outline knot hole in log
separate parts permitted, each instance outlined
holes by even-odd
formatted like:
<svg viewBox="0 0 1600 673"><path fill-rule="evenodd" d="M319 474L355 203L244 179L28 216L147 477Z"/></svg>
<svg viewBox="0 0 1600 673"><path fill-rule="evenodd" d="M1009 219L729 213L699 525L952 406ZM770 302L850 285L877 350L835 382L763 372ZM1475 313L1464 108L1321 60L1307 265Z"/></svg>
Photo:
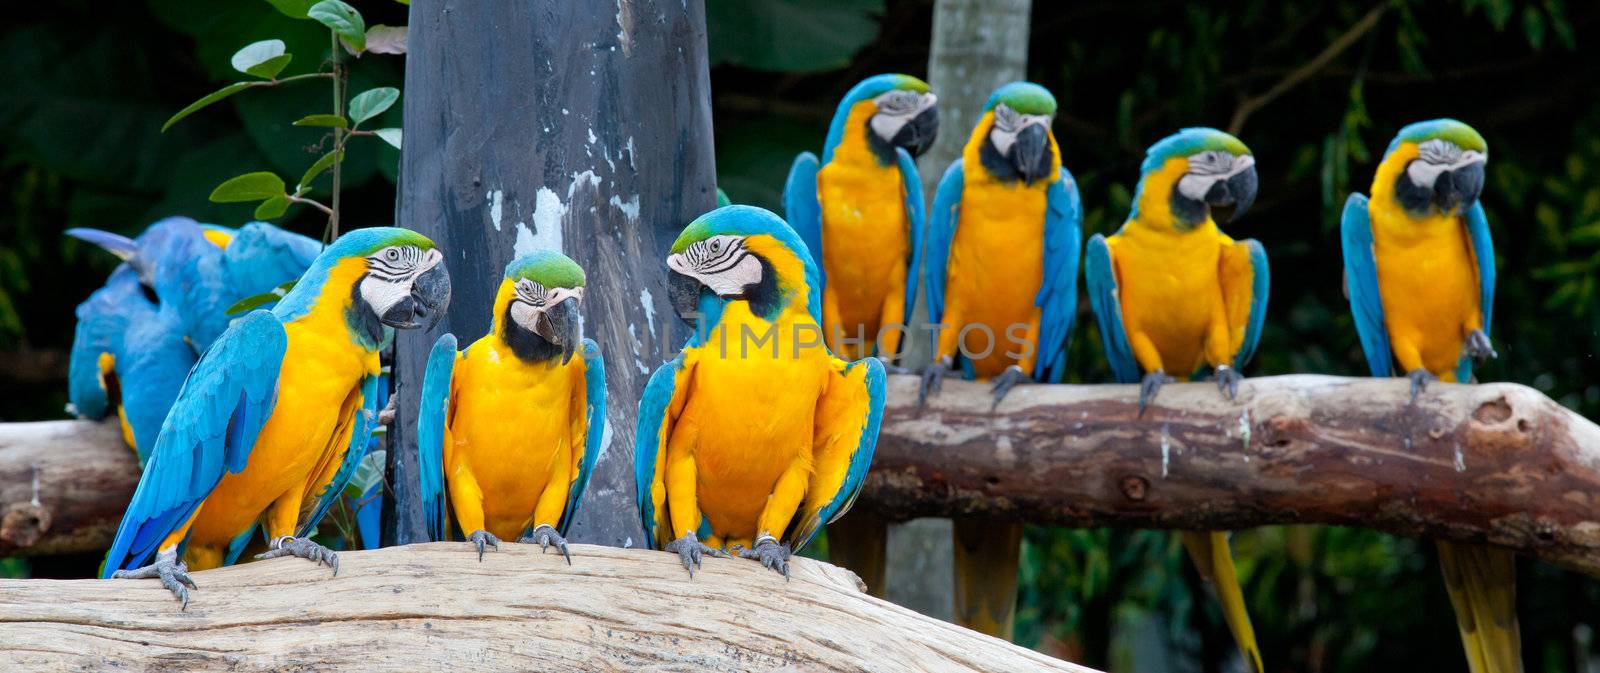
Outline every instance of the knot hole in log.
<svg viewBox="0 0 1600 673"><path fill-rule="evenodd" d="M49 509L31 502L20 502L9 505L0 519L0 539L20 548L32 547L50 528L53 518Z"/></svg>
<svg viewBox="0 0 1600 673"><path fill-rule="evenodd" d="M1500 397L1483 403L1472 413L1472 417L1478 422L1490 425L1497 425L1510 419L1513 413L1512 409L1505 397Z"/></svg>
<svg viewBox="0 0 1600 673"><path fill-rule="evenodd" d="M1142 501L1146 498L1149 487L1149 481L1144 477L1135 475L1131 475L1123 478L1120 483L1121 492L1130 500L1135 501Z"/></svg>

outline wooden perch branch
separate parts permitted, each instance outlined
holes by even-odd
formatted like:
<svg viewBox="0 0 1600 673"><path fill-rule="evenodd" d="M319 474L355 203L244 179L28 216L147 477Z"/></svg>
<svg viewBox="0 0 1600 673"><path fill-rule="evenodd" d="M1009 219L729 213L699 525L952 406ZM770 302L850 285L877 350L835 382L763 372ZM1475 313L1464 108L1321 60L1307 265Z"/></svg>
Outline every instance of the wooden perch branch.
<svg viewBox="0 0 1600 673"><path fill-rule="evenodd" d="M480 561L465 543L436 543L341 554L340 576L300 559L277 559L199 573L187 612L154 580L0 580L0 670L277 670L546 671L1047 671L1088 673L1092 671L868 597L853 574L825 563L795 558L791 582L749 560L709 559L691 580L673 554L573 544L572 566L532 545L504 544Z"/></svg>
<svg viewBox="0 0 1600 673"><path fill-rule="evenodd" d="M1280 523L1325 523L1368 527L1399 534L1493 543L1592 574L1600 574L1600 428L1531 389L1513 384L1434 385L1411 407L1406 381L1299 375L1246 379L1236 402L1227 402L1210 383L1168 385L1143 417L1138 417L1135 386L1022 386L991 414L987 385L950 380L920 413L915 406L916 376L891 377L889 405L871 474L858 505L893 518L976 515L1066 526L1126 526L1187 529L1233 529ZM0 426L0 555L91 551L104 548L134 487L135 465L112 424L51 422ZM34 465L39 466L39 506L32 505Z"/></svg>
<svg viewBox="0 0 1600 673"><path fill-rule="evenodd" d="M988 385L949 381L921 412L915 408L917 377L891 377L887 414L861 504L892 518L972 515L1068 526L1118 526L1216 530L1284 523L1321 523L1361 526L1390 532L1496 544L1588 573L1600 575L1600 427L1527 387L1514 384L1433 384L1412 407L1407 380L1299 375L1246 379L1235 402L1227 402L1210 383L1167 385L1143 417L1138 416L1135 386L1020 386L991 414Z"/></svg>

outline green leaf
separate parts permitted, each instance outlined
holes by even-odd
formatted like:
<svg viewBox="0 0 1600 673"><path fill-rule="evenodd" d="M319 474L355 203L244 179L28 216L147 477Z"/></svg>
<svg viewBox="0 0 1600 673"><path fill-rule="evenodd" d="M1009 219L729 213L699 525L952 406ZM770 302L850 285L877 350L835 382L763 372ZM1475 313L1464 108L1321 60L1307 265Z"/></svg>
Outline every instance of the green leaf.
<svg viewBox="0 0 1600 673"><path fill-rule="evenodd" d="M276 38L252 43L234 53L230 60L232 67L237 71L270 80L274 78L289 62L293 55L285 53L285 42Z"/></svg>
<svg viewBox="0 0 1600 673"><path fill-rule="evenodd" d="M265 200L258 206L254 212L254 218L258 220L270 220L275 219L283 215L286 211L291 202L286 195L279 195Z"/></svg>
<svg viewBox="0 0 1600 673"><path fill-rule="evenodd" d="M371 53L392 54L404 54L406 50L408 31L407 26L390 26L379 24L368 29L366 33L366 50Z"/></svg>
<svg viewBox="0 0 1600 673"><path fill-rule="evenodd" d="M311 6L315 4L316 0L266 0L280 12L289 17L299 19L304 19L308 18L308 11Z"/></svg>
<svg viewBox="0 0 1600 673"><path fill-rule="evenodd" d="M293 122L294 126L308 126L338 128L348 128L348 120L341 116L330 114L312 114Z"/></svg>
<svg viewBox="0 0 1600 673"><path fill-rule="evenodd" d="M285 194L285 185L282 179L270 172L263 171L244 174L230 179L217 186L208 197L211 201L219 203L246 202L268 199Z"/></svg>
<svg viewBox="0 0 1600 673"><path fill-rule="evenodd" d="M226 315L231 316L244 313L277 301L287 294L295 285L299 279L295 279L286 282L267 292L247 297L235 303L227 309Z"/></svg>
<svg viewBox="0 0 1600 673"><path fill-rule="evenodd" d="M357 125L387 110L397 101L400 91L395 87L380 87L363 92L350 100L348 113L351 119Z"/></svg>
<svg viewBox="0 0 1600 673"><path fill-rule="evenodd" d="M323 0L311 6L307 12L308 17L321 23L329 28L357 53L365 50L366 32L364 21L359 12L349 5L339 0Z"/></svg>
<svg viewBox="0 0 1600 673"><path fill-rule="evenodd" d="M316 177L329 168L335 163L342 159L342 152L335 151L326 154L320 158L311 166L306 171L300 180L297 187L297 192L302 192L307 188Z"/></svg>
<svg viewBox="0 0 1600 673"><path fill-rule="evenodd" d="M396 149L402 149L402 130L399 128L390 128L377 129L374 133Z"/></svg>
<svg viewBox="0 0 1600 673"><path fill-rule="evenodd" d="M205 96L176 113L163 124L161 131L164 132L175 123L197 111L246 89L263 84L260 82L236 82Z"/></svg>
<svg viewBox="0 0 1600 673"><path fill-rule="evenodd" d="M367 453L359 464L354 475L346 486L344 493L353 498L361 498L375 485L383 479L386 463L386 450L378 449Z"/></svg>

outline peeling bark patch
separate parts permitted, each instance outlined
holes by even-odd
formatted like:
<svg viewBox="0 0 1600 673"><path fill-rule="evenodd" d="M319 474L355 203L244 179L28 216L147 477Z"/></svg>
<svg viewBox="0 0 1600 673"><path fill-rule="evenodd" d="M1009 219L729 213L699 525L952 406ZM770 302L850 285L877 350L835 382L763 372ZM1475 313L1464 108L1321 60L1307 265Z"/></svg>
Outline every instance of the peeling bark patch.
<svg viewBox="0 0 1600 673"><path fill-rule="evenodd" d="M1122 479L1120 485L1121 491L1126 498L1133 501L1143 501L1147 494L1149 486L1148 480L1140 476L1127 476Z"/></svg>
<svg viewBox="0 0 1600 673"><path fill-rule="evenodd" d="M36 502L14 503L8 507L0 521L0 539L18 547L31 547L50 529L53 519L52 512Z"/></svg>
<svg viewBox="0 0 1600 673"><path fill-rule="evenodd" d="M1484 424L1501 424L1512 417L1512 409L1504 396L1481 404L1472 414L1474 419Z"/></svg>

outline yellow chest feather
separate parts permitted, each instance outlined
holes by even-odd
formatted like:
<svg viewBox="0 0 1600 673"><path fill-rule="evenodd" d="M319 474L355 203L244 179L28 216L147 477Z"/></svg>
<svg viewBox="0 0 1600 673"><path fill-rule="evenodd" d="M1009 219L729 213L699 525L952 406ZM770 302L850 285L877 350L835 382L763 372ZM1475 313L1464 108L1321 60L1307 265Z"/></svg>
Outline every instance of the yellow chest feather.
<svg viewBox="0 0 1600 673"><path fill-rule="evenodd" d="M453 443L446 468L447 476L461 469L470 469L483 493L485 513L491 520L505 516L528 517L559 459L569 456L574 389L582 359L577 356L564 365L557 359L532 364L517 357L503 340L493 334L479 340L463 353L454 370L450 428Z"/></svg>
<svg viewBox="0 0 1600 673"><path fill-rule="evenodd" d="M1207 331L1224 302L1218 263L1222 247L1233 243L1210 220L1188 231L1162 231L1131 221L1120 233L1107 238L1115 264L1125 329L1130 333L1138 332L1150 337L1169 373L1180 376L1187 375L1201 365Z"/></svg>
<svg viewBox="0 0 1600 673"><path fill-rule="evenodd" d="M1378 279L1386 326L1395 348L1416 348L1429 372L1441 375L1456 368L1467 332L1480 326L1480 290L1474 256L1464 224L1458 216L1442 215L1413 218L1392 202L1380 205L1376 199L1370 208Z"/></svg>

